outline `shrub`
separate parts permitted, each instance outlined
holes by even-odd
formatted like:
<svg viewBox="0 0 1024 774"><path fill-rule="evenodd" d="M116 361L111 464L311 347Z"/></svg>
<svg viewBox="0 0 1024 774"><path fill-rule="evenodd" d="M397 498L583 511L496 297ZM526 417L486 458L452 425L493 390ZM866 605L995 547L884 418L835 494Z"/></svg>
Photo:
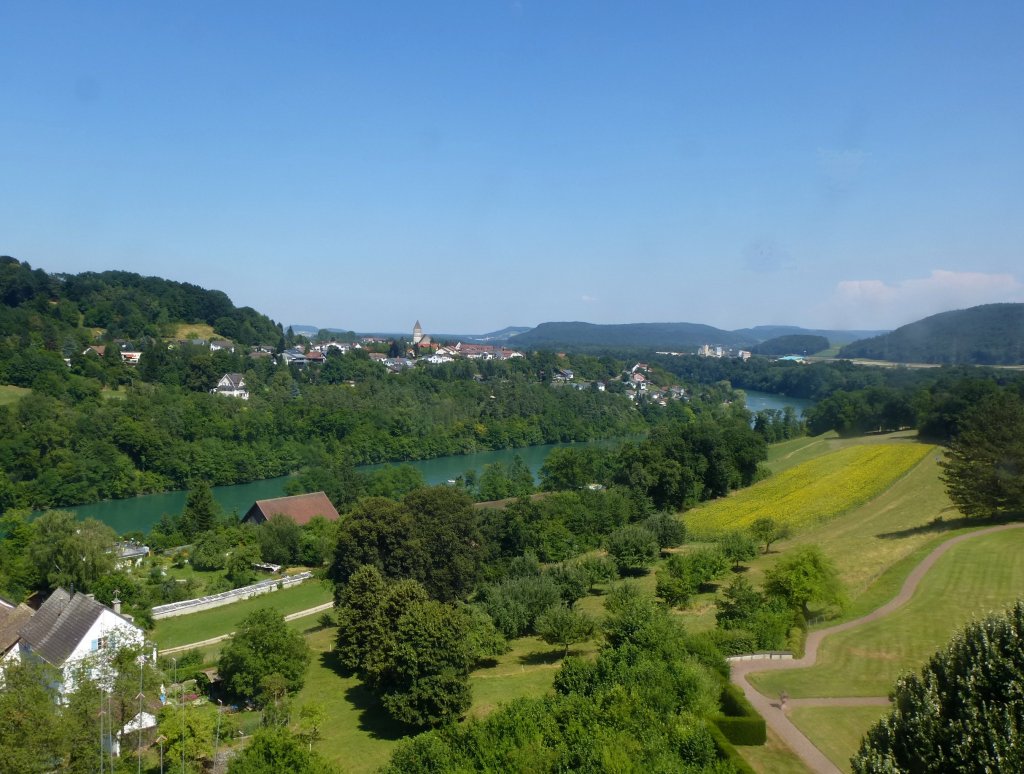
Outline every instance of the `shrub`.
<svg viewBox="0 0 1024 774"><path fill-rule="evenodd" d="M607 540L607 551L614 559L621 574L639 570L652 563L658 556L659 548L656 536L648 528L638 525L628 525L610 534Z"/></svg>

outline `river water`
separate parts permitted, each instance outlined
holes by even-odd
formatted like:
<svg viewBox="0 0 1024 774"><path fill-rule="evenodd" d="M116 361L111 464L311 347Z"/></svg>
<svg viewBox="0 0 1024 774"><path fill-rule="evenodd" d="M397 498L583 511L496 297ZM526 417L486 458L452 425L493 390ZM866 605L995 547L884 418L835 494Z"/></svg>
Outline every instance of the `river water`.
<svg viewBox="0 0 1024 774"><path fill-rule="evenodd" d="M183 490L62 508L75 513L80 518L95 518L107 524L120 534L131 531L148 532L165 512L175 516L183 511L187 492ZM567 444L549 444L522 448L480 452L466 455L458 455L405 463L419 470L428 485L441 484L474 469L479 474L485 466L496 462L509 463L517 453L536 477L541 466L552 449L565 446L585 447L608 445L618 442L605 440ZM226 512L242 515L258 500L284 496L288 475L244 484L213 488L214 498ZM811 405L812 401L746 390L748 408L754 412L767 408L780 409L789 404L800 411ZM385 464L358 468L367 472L385 467Z"/></svg>

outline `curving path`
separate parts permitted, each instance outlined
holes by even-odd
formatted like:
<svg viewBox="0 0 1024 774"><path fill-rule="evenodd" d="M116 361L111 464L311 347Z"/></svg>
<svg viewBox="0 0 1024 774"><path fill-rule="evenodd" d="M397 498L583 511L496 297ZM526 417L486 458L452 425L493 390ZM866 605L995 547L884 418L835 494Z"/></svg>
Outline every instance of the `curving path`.
<svg viewBox="0 0 1024 774"><path fill-rule="evenodd" d="M768 725L812 771L821 774L842 774L840 770L790 721L777 700L773 701L756 690L746 679L749 673L811 667L816 664L818 649L824 638L832 634L848 630L891 614L909 601L920 582L940 557L957 544L978 536L1011 529L1024 528L1024 524L1015 523L986 528L957 536L940 544L909 574L897 595L889 602L863 617L810 633L807 638L803 658L788 660L759 660L732 662L731 681L742 689L750 703L761 713ZM850 698L788 700L787 706L856 706L889 704L886 697L854 697Z"/></svg>
<svg viewBox="0 0 1024 774"><path fill-rule="evenodd" d="M230 638L235 632L230 632L219 636L208 639L187 644L159 650L160 655L167 655L205 646L216 644ZM284 616L285 621L291 621L331 609L335 606L331 601L317 606L293 613Z"/></svg>

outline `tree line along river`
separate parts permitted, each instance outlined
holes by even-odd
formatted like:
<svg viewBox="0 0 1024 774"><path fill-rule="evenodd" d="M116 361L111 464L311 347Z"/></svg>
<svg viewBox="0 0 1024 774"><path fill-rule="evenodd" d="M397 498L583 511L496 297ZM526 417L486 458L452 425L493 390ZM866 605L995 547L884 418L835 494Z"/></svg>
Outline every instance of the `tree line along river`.
<svg viewBox="0 0 1024 774"><path fill-rule="evenodd" d="M75 513L80 518L94 518L107 524L120 534L131 531L148 532L165 512L174 516L183 512L187 491L175 491L61 508ZM536 477L551 449L567 446L583 447L608 445L616 441L603 440L570 444L550 444L519 448L488 451L394 464L409 465L419 470L428 485L443 484L473 469L479 473L487 464L508 463L518 454ZM244 514L255 501L283 496L289 475L241 484L213 488L213 494L219 505L228 513ZM753 412L765 409L780 409L788 405L802 412L812 401L746 390L748 408ZM384 464L359 468L365 471L380 469Z"/></svg>

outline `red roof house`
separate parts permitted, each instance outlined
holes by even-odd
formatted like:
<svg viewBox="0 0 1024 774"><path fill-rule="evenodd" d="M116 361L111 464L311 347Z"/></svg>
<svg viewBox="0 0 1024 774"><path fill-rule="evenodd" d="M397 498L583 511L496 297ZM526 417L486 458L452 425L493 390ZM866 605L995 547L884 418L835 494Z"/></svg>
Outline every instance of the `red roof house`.
<svg viewBox="0 0 1024 774"><path fill-rule="evenodd" d="M242 519L243 523L261 524L269 520L271 516L278 514L287 516L300 526L307 524L315 516L321 516L330 521L337 521L340 517L324 491L314 493L256 501Z"/></svg>

